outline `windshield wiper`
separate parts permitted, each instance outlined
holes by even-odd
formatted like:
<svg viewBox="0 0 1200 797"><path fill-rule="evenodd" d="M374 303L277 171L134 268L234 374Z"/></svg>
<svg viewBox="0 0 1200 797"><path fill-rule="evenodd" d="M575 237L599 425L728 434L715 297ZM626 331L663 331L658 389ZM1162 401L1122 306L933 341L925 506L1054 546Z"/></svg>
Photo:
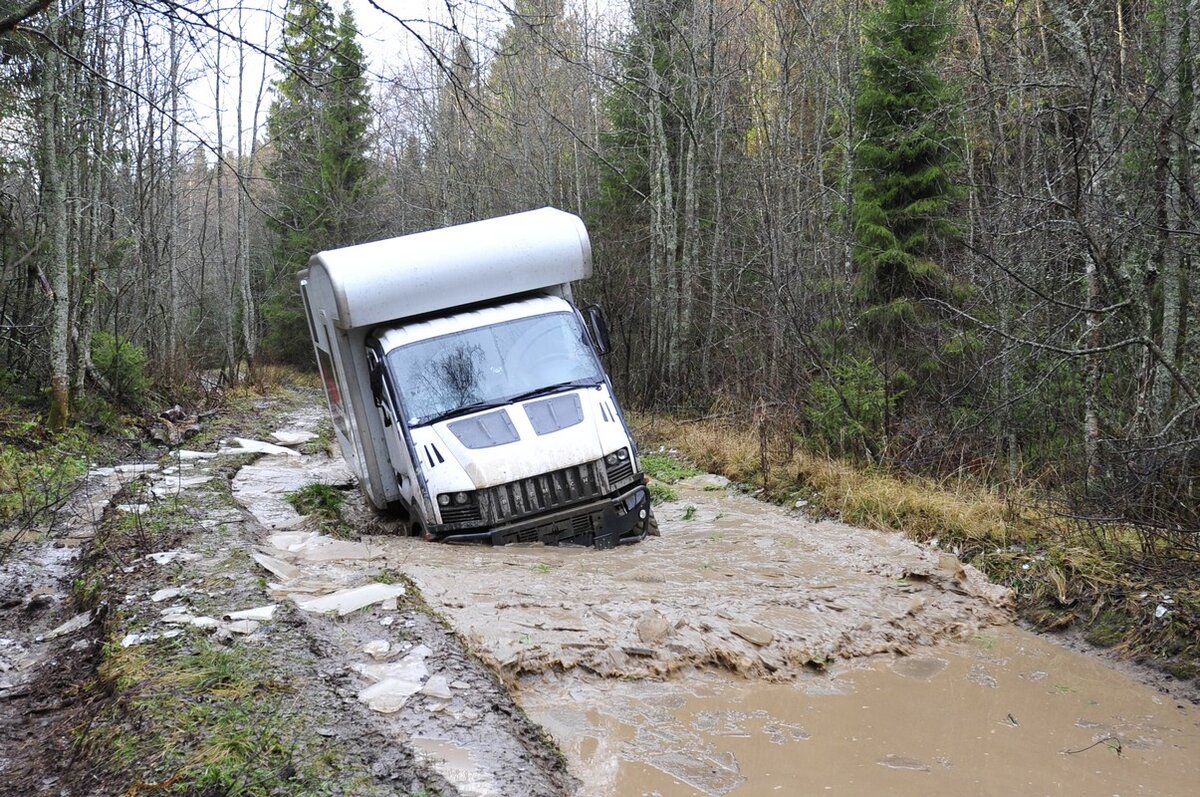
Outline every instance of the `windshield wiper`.
<svg viewBox="0 0 1200 797"><path fill-rule="evenodd" d="M410 424L412 427L423 426L480 411L509 405L510 400L487 400L472 403L419 419L416 423Z"/></svg>
<svg viewBox="0 0 1200 797"><path fill-rule="evenodd" d="M561 382L532 389L512 396L509 400L511 402L517 402L541 396L559 392L568 388L573 388L594 387L603 383L599 380L580 379Z"/></svg>

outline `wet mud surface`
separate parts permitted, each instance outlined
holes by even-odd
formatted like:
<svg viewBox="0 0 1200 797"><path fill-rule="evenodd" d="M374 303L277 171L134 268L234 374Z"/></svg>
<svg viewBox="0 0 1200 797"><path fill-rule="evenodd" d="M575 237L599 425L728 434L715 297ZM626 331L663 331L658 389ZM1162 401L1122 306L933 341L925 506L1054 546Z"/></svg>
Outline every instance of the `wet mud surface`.
<svg viewBox="0 0 1200 797"><path fill-rule="evenodd" d="M680 500L658 508L663 537L612 551L544 547L456 548L394 538L374 538L389 562L410 575L426 597L514 687L524 708L557 740L583 785L579 794L600 797L810 794L1194 794L1200 771L1200 709L1152 690L1098 661L1022 631L1011 624L1010 595L946 553L903 538L805 518L740 494L710 476L680 484Z"/></svg>
<svg viewBox="0 0 1200 797"><path fill-rule="evenodd" d="M811 523L701 477L682 484L680 501L659 511L664 536L614 550L567 547L468 548L426 545L410 539L372 538L388 561L413 577L430 603L442 610L491 665L510 679L547 671L578 670L613 678L656 678L695 668L713 667L744 677L783 681L841 659L884 653L901 653L1008 621L1011 595L950 555L902 539L830 522Z"/></svg>

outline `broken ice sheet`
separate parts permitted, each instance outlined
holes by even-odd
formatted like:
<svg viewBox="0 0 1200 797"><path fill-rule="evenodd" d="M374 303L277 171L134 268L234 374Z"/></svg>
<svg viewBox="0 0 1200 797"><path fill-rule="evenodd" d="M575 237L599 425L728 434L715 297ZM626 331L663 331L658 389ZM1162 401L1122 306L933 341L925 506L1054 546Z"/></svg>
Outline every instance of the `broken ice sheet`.
<svg viewBox="0 0 1200 797"><path fill-rule="evenodd" d="M316 433L307 431L277 431L271 433L270 436L278 445L285 446L296 446L315 439L319 436Z"/></svg>
<svg viewBox="0 0 1200 797"><path fill-rule="evenodd" d="M299 452L285 447L261 441L236 437L226 441L227 445L222 447L218 453L223 454L263 453L270 455L283 455L296 457L300 456Z"/></svg>
<svg viewBox="0 0 1200 797"><path fill-rule="evenodd" d="M296 578L301 575L300 569L280 559L261 553L256 553L251 556L260 566L279 578L285 581L289 581Z"/></svg>
<svg viewBox="0 0 1200 797"><path fill-rule="evenodd" d="M250 619L242 619L220 624L217 631L224 630L236 634L248 635L257 631L261 624L258 621Z"/></svg>
<svg viewBox="0 0 1200 797"><path fill-rule="evenodd" d="M314 532L287 531L272 535L266 540L269 546L279 551L292 555L293 559L310 562L321 562L343 560L371 559L375 556L364 543L337 539Z"/></svg>
<svg viewBox="0 0 1200 797"><path fill-rule="evenodd" d="M165 565L177 559L184 561L188 561L200 558L199 554L184 550L178 549L147 554L146 558L154 561L160 565Z"/></svg>
<svg viewBox="0 0 1200 797"><path fill-rule="evenodd" d="M393 713L401 709L411 696L421 690L428 673L425 660L432 652L426 645L418 645L398 662L383 664L354 664L354 670L376 682L359 692L358 699L373 710L382 713Z"/></svg>
<svg viewBox="0 0 1200 797"><path fill-rule="evenodd" d="M361 586L340 590L321 597L296 601L297 606L304 611L319 613L337 612L338 616L344 616L372 604L386 601L404 594L405 590L404 585L372 582Z"/></svg>
<svg viewBox="0 0 1200 797"><path fill-rule="evenodd" d="M269 605L236 611L230 612L224 615L224 619L237 621L238 620L269 621L273 619L278 604L269 604Z"/></svg>
<svg viewBox="0 0 1200 797"><path fill-rule="evenodd" d="M178 629L174 629L160 633L147 632L143 633L132 633L125 636L120 643L123 648L129 647L158 639L170 639L181 635L183 632Z"/></svg>
<svg viewBox="0 0 1200 797"><path fill-rule="evenodd" d="M91 610L77 615L49 632L43 637L46 639L52 639L81 629L89 625L93 618Z"/></svg>
<svg viewBox="0 0 1200 797"><path fill-rule="evenodd" d="M453 696L446 676L442 675L432 675L420 692L427 696L442 700L449 700Z"/></svg>

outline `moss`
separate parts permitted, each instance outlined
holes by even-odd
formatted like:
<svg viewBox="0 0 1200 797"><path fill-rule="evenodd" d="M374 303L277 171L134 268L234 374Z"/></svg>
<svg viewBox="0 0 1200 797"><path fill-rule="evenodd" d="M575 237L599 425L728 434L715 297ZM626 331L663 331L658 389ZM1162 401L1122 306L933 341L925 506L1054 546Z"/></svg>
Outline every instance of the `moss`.
<svg viewBox="0 0 1200 797"><path fill-rule="evenodd" d="M1114 609L1102 611L1093 622L1087 628L1085 636L1088 642L1099 647L1109 648L1120 644L1124 636L1125 629L1129 627L1129 617L1125 612Z"/></svg>
<svg viewBox="0 0 1200 797"><path fill-rule="evenodd" d="M275 795L313 794L330 777L334 759L323 750L324 742L308 734L309 723L295 721L288 703L292 685L278 679L277 670L262 652L242 646L227 648L190 634L181 640L159 641L127 648L109 643L98 671L100 688L115 697L89 725L76 731L77 747L111 774L130 778L129 793Z"/></svg>

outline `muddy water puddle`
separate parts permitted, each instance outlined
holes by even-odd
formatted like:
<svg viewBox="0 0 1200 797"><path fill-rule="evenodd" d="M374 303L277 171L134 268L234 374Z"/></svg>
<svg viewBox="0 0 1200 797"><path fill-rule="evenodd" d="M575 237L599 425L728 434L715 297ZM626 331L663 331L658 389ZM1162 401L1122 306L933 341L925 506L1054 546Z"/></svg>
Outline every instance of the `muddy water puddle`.
<svg viewBox="0 0 1200 797"><path fill-rule="evenodd" d="M561 745L587 796L608 797L809 794L1195 794L1200 773L1200 711L1173 702L1086 657L1067 651L1010 626L1009 595L948 553L891 535L806 519L701 480L682 485L680 500L657 509L664 536L614 551L545 547L463 548L381 536L368 540L393 565L412 577L429 603L445 615L485 661L516 687L523 706Z"/></svg>
<svg viewBox="0 0 1200 797"><path fill-rule="evenodd" d="M922 651L911 657L843 665L784 684L747 681L708 671L662 682L617 682L577 676L525 679L520 687L523 706L557 739L586 785L583 794L609 797L810 794L1132 795L1193 795L1200 772L1200 711L1182 707L1099 663L1011 627L990 630L975 639Z"/></svg>

